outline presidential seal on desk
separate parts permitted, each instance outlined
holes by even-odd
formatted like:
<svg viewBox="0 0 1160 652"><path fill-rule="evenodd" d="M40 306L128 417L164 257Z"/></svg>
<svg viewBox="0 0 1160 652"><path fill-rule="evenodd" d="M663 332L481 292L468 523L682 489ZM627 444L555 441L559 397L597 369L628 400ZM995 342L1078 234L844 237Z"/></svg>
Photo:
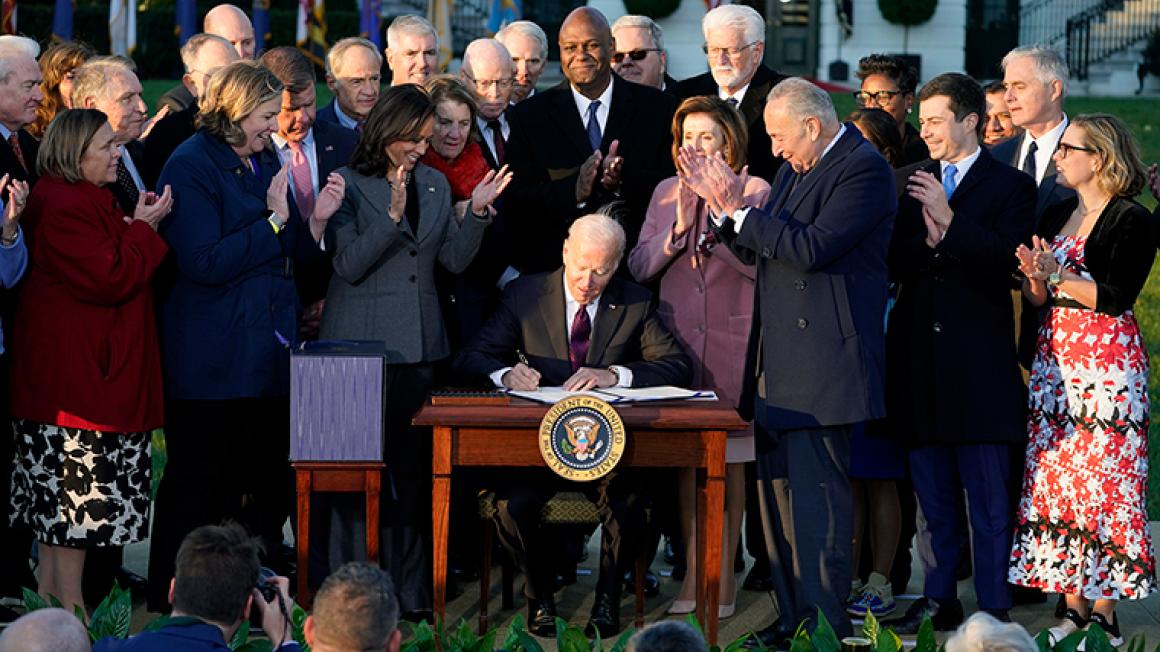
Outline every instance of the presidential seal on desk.
<svg viewBox="0 0 1160 652"><path fill-rule="evenodd" d="M596 480L610 473L623 456L625 444L625 429L620 416L608 402L589 396L573 396L560 401L551 406L540 425L540 451L548 467L560 477L581 482Z"/></svg>

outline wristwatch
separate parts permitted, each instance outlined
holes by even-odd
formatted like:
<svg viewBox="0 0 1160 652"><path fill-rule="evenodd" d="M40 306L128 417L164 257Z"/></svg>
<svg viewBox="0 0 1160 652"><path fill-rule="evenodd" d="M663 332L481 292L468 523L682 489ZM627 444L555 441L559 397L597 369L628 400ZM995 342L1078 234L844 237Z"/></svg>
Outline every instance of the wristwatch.
<svg viewBox="0 0 1160 652"><path fill-rule="evenodd" d="M1046 280L1048 285L1053 288L1060 285L1062 281L1062 277L1059 270L1057 270L1049 274Z"/></svg>

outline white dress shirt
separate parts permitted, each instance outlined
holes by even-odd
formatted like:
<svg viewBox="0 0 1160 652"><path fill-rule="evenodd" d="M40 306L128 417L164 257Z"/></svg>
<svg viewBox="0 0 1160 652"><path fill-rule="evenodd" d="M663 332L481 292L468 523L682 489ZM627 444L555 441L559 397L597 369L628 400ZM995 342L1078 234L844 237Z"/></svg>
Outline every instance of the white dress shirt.
<svg viewBox="0 0 1160 652"><path fill-rule="evenodd" d="M565 302L565 335L566 341L570 341L572 323L582 306L573 298L567 285L566 274L563 279ZM629 368L619 365L610 365L610 369L615 370L618 381L616 387L628 388L632 386L633 374ZM596 320L596 316L601 297L597 298L585 306L592 327L589 338L591 342ZM495 385L500 388L504 387L502 380L504 376L513 367L505 367L490 374L490 378Z"/></svg>
<svg viewBox="0 0 1160 652"><path fill-rule="evenodd" d="M944 161L940 161L940 166L941 178L945 180L947 173L948 167L956 167L956 172L955 183L957 188L966 176L970 168L979 157L981 152L981 147L977 147L975 151L970 155L955 163L951 163Z"/></svg>
<svg viewBox="0 0 1160 652"><path fill-rule="evenodd" d="M731 95L725 91L725 89L719 87L718 94L720 99L727 101L731 98L736 100L738 108L741 105L750 85L748 82L739 90L735 93Z"/></svg>
<svg viewBox="0 0 1160 652"><path fill-rule="evenodd" d="M601 104L597 107L596 116L601 134L604 134L610 110L613 82L610 77L608 85L597 99ZM587 130L587 125L589 106L593 101L589 99L582 94L573 86L571 86L571 91L583 125Z"/></svg>
<svg viewBox="0 0 1160 652"><path fill-rule="evenodd" d="M1061 123L1038 138L1031 138L1030 132L1025 133L1027 137L1022 139L1018 157L1015 163L1015 168L1022 169L1031 141L1035 142L1037 146L1035 157L1035 178L1036 184L1041 183L1048 167L1061 139L1062 135L1069 123L1068 116L1064 114Z"/></svg>
<svg viewBox="0 0 1160 652"><path fill-rule="evenodd" d="M497 159L493 132L489 125L489 120L481 116L477 115L476 119L478 128L488 149L491 152L493 160ZM510 139L511 127L504 112L497 119L500 124L500 129L504 139L505 143Z"/></svg>

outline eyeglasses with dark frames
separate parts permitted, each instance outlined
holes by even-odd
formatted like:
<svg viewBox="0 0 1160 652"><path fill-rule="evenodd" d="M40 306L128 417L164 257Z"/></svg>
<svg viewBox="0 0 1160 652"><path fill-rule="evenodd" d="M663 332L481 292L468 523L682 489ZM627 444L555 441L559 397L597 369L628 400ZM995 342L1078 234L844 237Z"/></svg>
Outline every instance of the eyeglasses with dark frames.
<svg viewBox="0 0 1160 652"><path fill-rule="evenodd" d="M1090 153L1094 153L1097 151L1093 148L1073 145L1061 141L1058 145L1057 150L1059 153L1061 159L1066 158L1073 151L1078 151Z"/></svg>
<svg viewBox="0 0 1160 652"><path fill-rule="evenodd" d="M887 105L895 97L903 92L899 90L883 90L872 93L863 91L855 91L851 93L857 105L864 106L872 101L881 106Z"/></svg>

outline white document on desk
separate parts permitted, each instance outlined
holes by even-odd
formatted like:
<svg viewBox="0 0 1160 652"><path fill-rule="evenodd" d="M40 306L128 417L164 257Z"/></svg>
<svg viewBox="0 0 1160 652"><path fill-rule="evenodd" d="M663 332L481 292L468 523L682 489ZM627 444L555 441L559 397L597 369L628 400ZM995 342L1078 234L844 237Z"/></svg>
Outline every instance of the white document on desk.
<svg viewBox="0 0 1160 652"><path fill-rule="evenodd" d="M509 394L515 396L547 404L553 404L561 400L574 396L589 396L600 399L612 404L672 400L717 400L717 395L712 391L701 391L689 390L673 386L659 386L647 388L606 388L575 392L565 390L561 387L542 387L533 391L509 390Z"/></svg>

